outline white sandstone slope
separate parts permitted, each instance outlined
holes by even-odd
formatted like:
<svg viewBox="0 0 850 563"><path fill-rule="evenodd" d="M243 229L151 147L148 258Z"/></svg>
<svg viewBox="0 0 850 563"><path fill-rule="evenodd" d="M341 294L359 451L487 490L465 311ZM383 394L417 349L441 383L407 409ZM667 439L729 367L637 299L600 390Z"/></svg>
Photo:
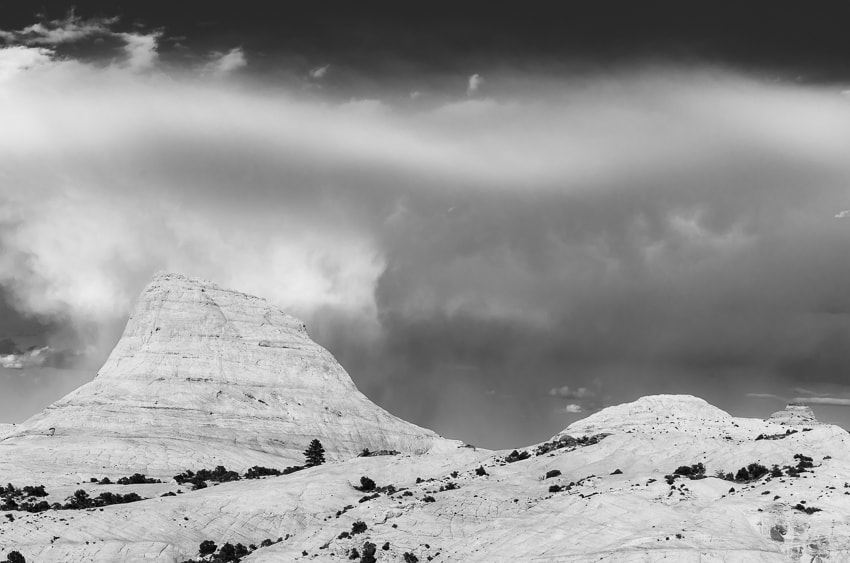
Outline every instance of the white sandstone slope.
<svg viewBox="0 0 850 563"><path fill-rule="evenodd" d="M64 473L112 477L140 472L166 478L186 469L223 465L240 472L253 465L276 467L303 463L303 451L314 437L326 447L328 459L350 458L365 448L416 453L457 445L388 413L364 397L332 355L310 339L303 323L262 299L175 274L160 274L145 288L117 346L95 378L19 426L0 443L0 475L29 475L52 482Z"/></svg>
<svg viewBox="0 0 850 563"><path fill-rule="evenodd" d="M549 441L514 452L489 452L460 447L423 454L354 458L268 479L228 483L196 491L97 510L48 511L37 514L15 512L13 522L0 518L0 555L16 548L32 562L92 561L146 561L181 562L197 556L198 545L205 540L259 545L264 538L283 539L244 558L244 563L268 563L306 561L363 561L364 548L374 543L378 562L420 561L455 562L820 562L850 561L850 437L844 429L824 424L789 425L756 419L735 418L695 397L664 395L609 408L575 423ZM734 472L755 462L782 473L735 482L715 477L715 472ZM182 488L173 483L123 488L150 497ZM353 488L365 474L381 485L397 487L374 495ZM703 463L705 478L672 477L677 468ZM60 499L81 486L95 496L104 486L86 484L49 491ZM363 532L351 535L356 522L365 524ZM810 468L799 464L811 458Z"/></svg>

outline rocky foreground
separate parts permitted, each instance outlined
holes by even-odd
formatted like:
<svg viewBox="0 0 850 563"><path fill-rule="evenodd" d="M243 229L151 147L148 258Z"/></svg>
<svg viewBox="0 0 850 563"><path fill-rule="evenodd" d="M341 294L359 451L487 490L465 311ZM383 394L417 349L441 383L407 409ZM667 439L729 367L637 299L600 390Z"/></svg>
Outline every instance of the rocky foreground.
<svg viewBox="0 0 850 563"><path fill-rule="evenodd" d="M790 407L767 420L735 418L695 397L660 395L609 408L576 422L546 442L512 450L486 451L448 440L385 413L359 393L332 357L307 338L302 324L255 299L177 276L161 276L149 287L115 352L95 380L35 417L0 434L0 482L13 485L0 491L0 556L16 549L30 562L240 560L246 562L331 561L465 561L742 561L850 561L850 434L838 427L818 423L805 407ZM327 448L327 463L306 468L301 453L311 437L318 437ZM382 455L360 456L364 447Z"/></svg>

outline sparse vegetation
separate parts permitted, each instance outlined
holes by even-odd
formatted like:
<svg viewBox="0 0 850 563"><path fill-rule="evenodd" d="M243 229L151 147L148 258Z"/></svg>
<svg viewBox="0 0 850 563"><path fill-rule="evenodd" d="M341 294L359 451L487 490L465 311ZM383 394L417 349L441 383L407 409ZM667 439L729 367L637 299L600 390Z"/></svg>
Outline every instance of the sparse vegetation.
<svg viewBox="0 0 850 563"><path fill-rule="evenodd" d="M357 521L352 524L352 526L350 534L353 536L365 532L367 529L367 525L362 521Z"/></svg>
<svg viewBox="0 0 850 563"><path fill-rule="evenodd" d="M561 475L561 471L556 469L552 469L554 470L547 471L545 475L544 479L547 479L559 476Z"/></svg>
<svg viewBox="0 0 850 563"><path fill-rule="evenodd" d="M567 435L562 436L554 440L538 445L535 450L535 455L539 456L558 449L583 447L595 444L611 434L601 433L590 436L582 436L577 438Z"/></svg>
<svg viewBox="0 0 850 563"><path fill-rule="evenodd" d="M482 467L484 466L478 466L480 467L475 470L476 475L479 476L486 476L488 475L487 471Z"/></svg>
<svg viewBox="0 0 850 563"><path fill-rule="evenodd" d="M204 540L199 546L198 553L202 559L198 560L196 559L186 560L181 563L221 563L238 562L259 548L253 544L248 546L238 543L234 545L230 543L225 543L219 548L213 540ZM263 540L260 544L261 548L268 547L276 543L283 541L282 537L274 541L269 538Z"/></svg>
<svg viewBox="0 0 850 563"><path fill-rule="evenodd" d="M512 463L530 458L531 454L526 451L519 452L516 450L514 450L504 458L507 463Z"/></svg>
<svg viewBox="0 0 850 563"><path fill-rule="evenodd" d="M25 557L19 552L13 550L7 554L6 559L6 563L26 563Z"/></svg>
<svg viewBox="0 0 850 563"><path fill-rule="evenodd" d="M122 477L118 479L117 484L122 485L151 484L162 483L160 479L149 478L142 474L136 473L131 476L127 477Z"/></svg>

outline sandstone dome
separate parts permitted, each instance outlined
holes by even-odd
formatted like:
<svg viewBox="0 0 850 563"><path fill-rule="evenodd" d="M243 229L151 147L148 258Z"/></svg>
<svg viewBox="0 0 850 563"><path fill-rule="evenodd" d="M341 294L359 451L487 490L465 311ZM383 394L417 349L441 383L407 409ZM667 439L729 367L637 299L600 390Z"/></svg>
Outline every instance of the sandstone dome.
<svg viewBox="0 0 850 563"><path fill-rule="evenodd" d="M353 457L364 449L422 453L440 446L455 445L432 432L397 418L365 398L332 355L309 338L304 323L262 299L177 274L158 274L142 293L117 345L95 378L15 428L0 442L0 468L6 473L18 471L57 474L67 467L94 475L126 474L138 471L169 476L182 469L222 465L239 471L254 465L277 467L304 462L302 452L314 437L325 446L329 460Z"/></svg>

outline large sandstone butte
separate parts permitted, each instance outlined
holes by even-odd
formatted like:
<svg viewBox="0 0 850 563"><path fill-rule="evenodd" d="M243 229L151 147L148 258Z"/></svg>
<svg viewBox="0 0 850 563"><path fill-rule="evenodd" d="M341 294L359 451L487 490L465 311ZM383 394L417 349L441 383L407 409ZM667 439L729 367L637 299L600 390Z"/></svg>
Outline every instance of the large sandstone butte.
<svg viewBox="0 0 850 563"><path fill-rule="evenodd" d="M429 431L393 416L366 398L331 354L309 338L305 324L262 299L175 274L157 275L143 292L120 340L95 378L19 426L0 442L0 474L9 475L43 476L48 482L69 471L81 475L121 475L138 472L169 477L179 470L220 465L240 471L254 465L274 467L303 463L303 450L313 438L321 439L330 460L353 457L364 449L422 453L436 448L458 446Z"/></svg>

